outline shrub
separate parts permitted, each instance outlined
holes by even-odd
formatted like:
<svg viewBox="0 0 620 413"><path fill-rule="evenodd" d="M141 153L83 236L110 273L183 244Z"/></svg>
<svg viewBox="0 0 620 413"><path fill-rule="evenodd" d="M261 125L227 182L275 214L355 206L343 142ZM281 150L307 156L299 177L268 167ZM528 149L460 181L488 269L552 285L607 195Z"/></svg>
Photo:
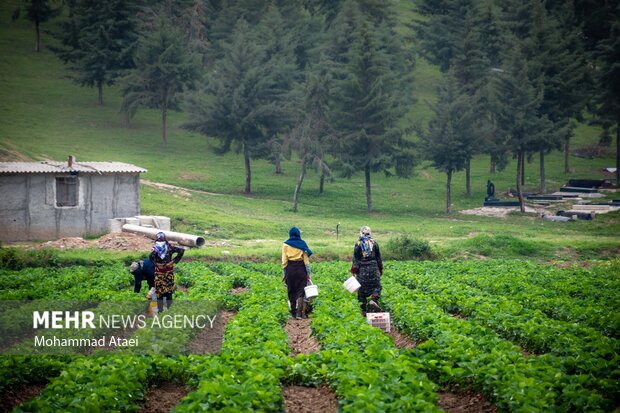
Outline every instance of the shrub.
<svg viewBox="0 0 620 413"><path fill-rule="evenodd" d="M30 251L25 251L13 248L0 247L0 268L4 268L14 270L19 270L26 267L50 267L57 266L58 261L56 252L50 249L45 249Z"/></svg>
<svg viewBox="0 0 620 413"><path fill-rule="evenodd" d="M434 259L435 256L428 241L417 239L405 234L389 239L386 245L387 250L382 254L386 259L401 260L429 260Z"/></svg>

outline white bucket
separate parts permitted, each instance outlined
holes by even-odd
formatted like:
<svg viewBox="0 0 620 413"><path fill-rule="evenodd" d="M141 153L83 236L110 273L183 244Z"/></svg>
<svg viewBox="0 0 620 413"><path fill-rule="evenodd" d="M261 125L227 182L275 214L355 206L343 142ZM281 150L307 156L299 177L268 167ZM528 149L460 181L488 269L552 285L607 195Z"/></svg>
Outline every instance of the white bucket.
<svg viewBox="0 0 620 413"><path fill-rule="evenodd" d="M318 296L318 288L316 285L312 284L305 287L304 286L305 296L307 299L312 298Z"/></svg>
<svg viewBox="0 0 620 413"><path fill-rule="evenodd" d="M350 276L343 284L344 288L346 288L349 292L354 293L361 287L361 285L354 276Z"/></svg>

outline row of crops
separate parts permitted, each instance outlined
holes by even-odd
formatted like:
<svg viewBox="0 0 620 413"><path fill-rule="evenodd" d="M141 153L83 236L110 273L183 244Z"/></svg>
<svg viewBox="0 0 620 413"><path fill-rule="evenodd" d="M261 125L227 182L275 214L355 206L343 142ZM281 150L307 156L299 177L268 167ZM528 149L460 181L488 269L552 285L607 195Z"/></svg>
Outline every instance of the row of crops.
<svg viewBox="0 0 620 413"><path fill-rule="evenodd" d="M396 349L392 337L368 325L360 314L356 298L342 287L350 263L330 262L313 265L313 280L320 288L311 319L312 332L321 344L321 352L293 357L283 327L289 314L278 264L182 263L177 266L177 282L187 286L166 314L216 313L219 307L238 310L226 328L222 349L217 354L190 354L190 344L198 332L189 328L139 328L129 333L149 350L139 355L127 348L98 350L84 355L75 353L36 355L32 336L23 330L9 331L13 321L27 320L44 303L62 300L97 314L142 312L144 295L132 293L131 278L123 265L53 269L0 270L0 286L5 303L0 314L0 322L11 341L0 342L0 394L33 383L48 383L37 397L17 407L16 411L137 411L151 386L173 381L192 389L174 410L180 412L209 411L283 411L282 387L287 384L328 385L335 392L342 412L377 411L437 412L438 389L466 389L480 392L501 411L539 412L611 412L620 403L620 261L563 269L524 262L478 261L474 262L386 262L382 303L391 313L394 326L420 344L412 349ZM246 294L230 295L232 287L247 286ZM64 330L55 334L93 334L87 330Z"/></svg>

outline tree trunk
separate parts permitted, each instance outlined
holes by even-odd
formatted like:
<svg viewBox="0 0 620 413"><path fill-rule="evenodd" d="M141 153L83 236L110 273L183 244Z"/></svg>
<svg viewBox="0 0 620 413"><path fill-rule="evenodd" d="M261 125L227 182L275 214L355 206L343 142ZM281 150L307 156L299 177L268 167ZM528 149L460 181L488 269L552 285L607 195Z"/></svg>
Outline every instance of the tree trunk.
<svg viewBox="0 0 620 413"><path fill-rule="evenodd" d="M546 187L545 166L545 155L544 150L540 150L540 191L543 195L546 191Z"/></svg>
<svg viewBox="0 0 620 413"><path fill-rule="evenodd" d="M367 164L365 167L365 182L366 190L367 208L367 212L372 212L372 205L371 186L370 165Z"/></svg>
<svg viewBox="0 0 620 413"><path fill-rule="evenodd" d="M522 155L521 168L521 172L520 176L521 180L521 186L523 187L525 184L524 175L525 177L525 166L526 160L524 152Z"/></svg>
<svg viewBox="0 0 620 413"><path fill-rule="evenodd" d="M36 19L35 22L35 52L40 52L40 24L38 19Z"/></svg>
<svg viewBox="0 0 620 413"><path fill-rule="evenodd" d="M466 162L466 196L471 196L471 160L469 157Z"/></svg>
<svg viewBox="0 0 620 413"><path fill-rule="evenodd" d="M447 186L446 188L447 192L446 201L446 212L450 215L452 211L451 206L451 188L452 170L450 169L447 173Z"/></svg>
<svg viewBox="0 0 620 413"><path fill-rule="evenodd" d="M494 174L496 171L496 163L493 159L492 156L490 160L489 173Z"/></svg>
<svg viewBox="0 0 620 413"><path fill-rule="evenodd" d="M570 142L570 138L568 135L565 139L564 146L564 173L568 174L572 171L570 171L569 160Z"/></svg>
<svg viewBox="0 0 620 413"><path fill-rule="evenodd" d="M307 161L306 163L305 157L302 161L301 166L301 172L296 185L295 187L293 199L293 211L296 212L298 211L298 199L299 193L305 177L306 171L306 167Z"/></svg>
<svg viewBox="0 0 620 413"><path fill-rule="evenodd" d="M249 150L246 142L244 142L243 145L244 160L245 166L246 175L245 182L245 193L250 195L251 191L251 176L250 159Z"/></svg>
<svg viewBox="0 0 620 413"><path fill-rule="evenodd" d="M524 206L524 202L522 190L522 179L521 175L523 172L524 155L523 152L519 151L517 157L517 181L516 179L517 187L517 191L520 210L521 214L525 212Z"/></svg>
<svg viewBox="0 0 620 413"><path fill-rule="evenodd" d="M324 187L325 175L323 172L320 177L320 183L319 190L319 194L322 194L324 191Z"/></svg>
<svg viewBox="0 0 620 413"><path fill-rule="evenodd" d="M161 113L162 115L162 146L166 147L167 145L167 138L166 134L167 128L167 110L164 106Z"/></svg>
<svg viewBox="0 0 620 413"><path fill-rule="evenodd" d="M274 154L274 158L275 174L282 174L282 171L281 162L279 154Z"/></svg>
<svg viewBox="0 0 620 413"><path fill-rule="evenodd" d="M616 137L616 187L620 187L620 119L617 120Z"/></svg>
<svg viewBox="0 0 620 413"><path fill-rule="evenodd" d="M101 79L97 81L98 97L98 104L99 106L103 106L103 82Z"/></svg>

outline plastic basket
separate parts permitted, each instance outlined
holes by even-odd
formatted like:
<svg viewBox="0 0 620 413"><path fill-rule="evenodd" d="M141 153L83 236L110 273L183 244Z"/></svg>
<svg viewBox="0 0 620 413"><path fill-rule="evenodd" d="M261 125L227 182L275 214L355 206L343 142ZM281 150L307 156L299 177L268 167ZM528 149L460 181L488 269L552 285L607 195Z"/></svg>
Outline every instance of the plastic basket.
<svg viewBox="0 0 620 413"><path fill-rule="evenodd" d="M390 313L384 312L376 313L367 313L366 315L368 323L374 327L378 328L386 332L390 333Z"/></svg>
<svg viewBox="0 0 620 413"><path fill-rule="evenodd" d="M344 288L348 290L349 292L354 293L361 287L361 284L357 281L356 277L352 275L343 283Z"/></svg>

